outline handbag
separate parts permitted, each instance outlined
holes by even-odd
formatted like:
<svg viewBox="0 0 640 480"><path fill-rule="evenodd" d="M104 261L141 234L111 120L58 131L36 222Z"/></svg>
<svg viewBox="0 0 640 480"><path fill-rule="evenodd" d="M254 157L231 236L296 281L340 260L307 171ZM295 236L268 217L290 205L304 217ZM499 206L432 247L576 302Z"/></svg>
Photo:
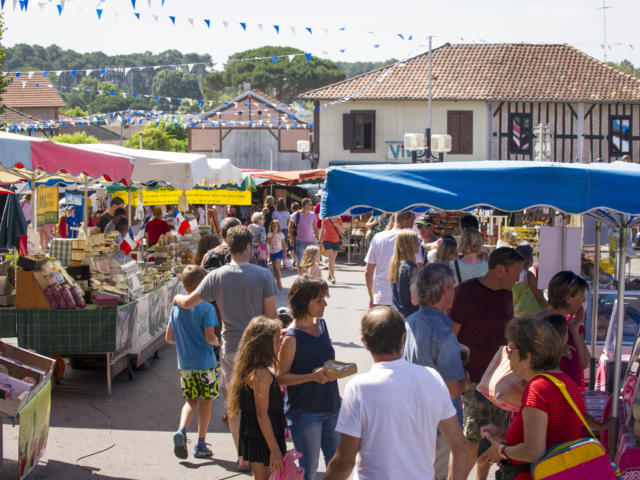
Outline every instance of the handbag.
<svg viewBox="0 0 640 480"><path fill-rule="evenodd" d="M297 237L298 231L298 226L300 215L300 211L299 211L295 213L295 215L296 219L292 226L291 230L291 234L294 241Z"/></svg>
<svg viewBox="0 0 640 480"><path fill-rule="evenodd" d="M485 371L481 380L476 389L486 397L491 403L504 410L511 412L516 412L520 410L524 388L522 379L516 376L511 369L510 362L506 351L506 347L502 346L496 353Z"/></svg>
<svg viewBox="0 0 640 480"><path fill-rule="evenodd" d="M552 375L546 374L539 374L551 381L560 391L589 433L591 437L563 443L552 447L536 462L531 467L531 475L533 480L581 480L585 478L596 478L600 480L622 480L619 469L610 461L606 452L591 430L583 416L569 394L564 383Z"/></svg>
<svg viewBox="0 0 640 480"><path fill-rule="evenodd" d="M267 243L258 243L257 246L257 252L256 256L259 261L265 261L269 259L269 248Z"/></svg>
<svg viewBox="0 0 640 480"><path fill-rule="evenodd" d="M300 458L302 454L294 449L292 449L287 451L283 459L283 469L277 471L273 470L269 477L269 480L304 480L304 468L300 467L296 464L296 460Z"/></svg>

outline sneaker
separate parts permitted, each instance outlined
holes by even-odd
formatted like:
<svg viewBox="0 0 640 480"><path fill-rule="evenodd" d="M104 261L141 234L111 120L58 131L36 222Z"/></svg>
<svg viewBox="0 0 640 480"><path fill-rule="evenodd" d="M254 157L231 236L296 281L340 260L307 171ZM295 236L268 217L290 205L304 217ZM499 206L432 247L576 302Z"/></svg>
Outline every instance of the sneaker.
<svg viewBox="0 0 640 480"><path fill-rule="evenodd" d="M178 458L183 459L188 458L187 441L186 434L180 432L176 432L173 437L174 447L174 453Z"/></svg>
<svg viewBox="0 0 640 480"><path fill-rule="evenodd" d="M203 444L197 443L194 449L194 457L197 458L205 458L212 457L213 453L211 449L210 449L206 443Z"/></svg>

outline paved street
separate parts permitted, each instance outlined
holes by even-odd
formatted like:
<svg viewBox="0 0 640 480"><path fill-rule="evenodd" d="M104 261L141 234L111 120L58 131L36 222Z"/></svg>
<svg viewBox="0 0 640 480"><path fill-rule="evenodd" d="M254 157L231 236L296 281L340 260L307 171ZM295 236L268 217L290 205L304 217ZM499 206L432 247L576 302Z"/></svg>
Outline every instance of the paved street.
<svg viewBox="0 0 640 480"><path fill-rule="evenodd" d="M172 434L177 428L179 412L183 402L177 383L176 357L174 346L168 346L161 350L157 360L151 360L148 369L135 371L135 380L130 382L125 372L114 380L112 399L106 395L106 386L101 369L74 370L68 367L63 382L55 387L52 396L51 426L46 454L29 478L36 479L101 479L105 480L128 479L208 479L249 478L234 471L235 449L226 425L221 420L224 410L223 399L215 400L208 438L214 452L213 460L188 459L180 462L173 454ZM339 265L336 276L338 283L330 288L331 295L325 315L336 352L337 360L357 362L360 371L367 370L373 362L360 343L359 322L367 307L367 296L364 284L364 268ZM5 479L16 478L17 443L18 429L4 424ZM285 288L278 296L277 306L285 306L287 289L295 277L291 273L283 281ZM195 423L191 426L189 438L196 441Z"/></svg>

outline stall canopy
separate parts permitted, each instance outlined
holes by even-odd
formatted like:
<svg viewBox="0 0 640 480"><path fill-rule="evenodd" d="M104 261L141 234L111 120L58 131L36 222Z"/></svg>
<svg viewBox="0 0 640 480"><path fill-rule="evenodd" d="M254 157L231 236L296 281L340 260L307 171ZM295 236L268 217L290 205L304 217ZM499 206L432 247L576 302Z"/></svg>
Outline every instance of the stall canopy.
<svg viewBox="0 0 640 480"><path fill-rule="evenodd" d="M636 194L640 181L640 166L622 162L610 164L562 164L541 162L491 161L428 164L370 165L328 168L320 214L325 217L351 213L358 214L372 209L390 212L409 210L420 211L430 208L442 210L462 210L484 205L506 211L516 211L536 206L547 206L572 214L591 214L614 226L636 224L640 219L640 197Z"/></svg>
<svg viewBox="0 0 640 480"><path fill-rule="evenodd" d="M230 184L241 185L243 179L241 170L233 166L229 159L210 158L203 154L183 153L134 149L108 144L87 144L80 147L89 151L108 152L133 158L134 165L132 179L135 183L145 184L149 182L164 182L179 190L187 190L192 188L196 185L219 186Z"/></svg>
<svg viewBox="0 0 640 480"><path fill-rule="evenodd" d="M98 152L91 152L69 145L57 143L48 140L26 136L0 132L0 164L3 169L11 171L17 177L33 179L27 172L35 173L39 177L60 174L65 174L75 178L84 176L95 179L103 178L109 181L115 181L126 183L130 180L133 167L128 156L110 154Z"/></svg>
<svg viewBox="0 0 640 480"><path fill-rule="evenodd" d="M249 173L253 178L266 180L263 185L275 184L280 185L294 186L303 183L321 183L325 177L325 169L309 170L287 171L271 171L265 170L243 169L243 172Z"/></svg>

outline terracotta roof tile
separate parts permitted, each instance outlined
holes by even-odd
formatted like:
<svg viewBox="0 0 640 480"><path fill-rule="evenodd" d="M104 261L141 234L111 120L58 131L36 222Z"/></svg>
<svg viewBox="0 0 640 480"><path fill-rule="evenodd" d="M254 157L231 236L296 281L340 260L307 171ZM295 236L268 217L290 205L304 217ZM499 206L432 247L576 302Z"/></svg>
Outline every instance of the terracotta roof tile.
<svg viewBox="0 0 640 480"><path fill-rule="evenodd" d="M28 78L28 73L24 73L18 78L13 78L13 83L7 86L2 96L2 104L13 107L60 107L65 106L65 103L52 83L49 77L43 77L41 73L34 73L32 78Z"/></svg>
<svg viewBox="0 0 640 480"><path fill-rule="evenodd" d="M597 102L640 102L640 77L624 73L568 45L508 44L447 44L432 51L432 98L439 100L451 99L464 100L578 101ZM301 98L310 100L371 99L427 100L428 66L428 54L424 53L400 63L386 66L358 76L304 93Z"/></svg>

